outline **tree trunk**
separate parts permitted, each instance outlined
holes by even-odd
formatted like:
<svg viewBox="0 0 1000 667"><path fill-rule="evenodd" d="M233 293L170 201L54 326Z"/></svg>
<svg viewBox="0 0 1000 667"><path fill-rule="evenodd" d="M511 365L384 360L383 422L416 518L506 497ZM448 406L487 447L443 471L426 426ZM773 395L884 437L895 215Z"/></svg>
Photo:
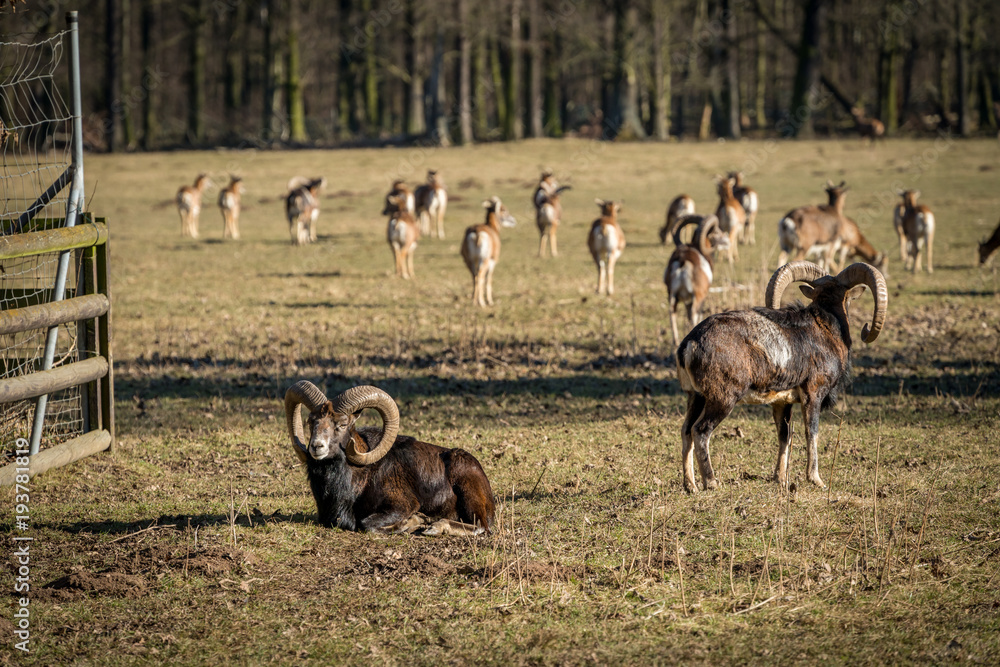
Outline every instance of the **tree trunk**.
<svg viewBox="0 0 1000 667"><path fill-rule="evenodd" d="M122 93L122 0L107 0L106 9L106 97L108 120L106 127L107 131L105 138L109 152L119 152L122 148L123 133L122 118L123 114Z"/></svg>
<svg viewBox="0 0 1000 667"><path fill-rule="evenodd" d="M159 129L156 112L158 107L159 101L158 89L160 81L155 66L157 43L155 30L159 20L159 12L160 0L143 0L141 19L141 42L142 54L143 86L146 94L143 115L142 148L148 151L154 149L157 145L156 140Z"/></svg>
<svg viewBox="0 0 1000 667"><path fill-rule="evenodd" d="M445 103L445 86L443 66L444 36L444 28L442 22L437 22L433 61L428 87L432 103L429 118L432 131L431 139L434 145L445 147L451 145L448 123L448 118Z"/></svg>
<svg viewBox="0 0 1000 667"><path fill-rule="evenodd" d="M489 41L491 46L490 53L490 65L494 96L497 112L497 128L505 131L507 127L508 109L506 102L506 98L500 53L500 41L498 37L495 37Z"/></svg>
<svg viewBox="0 0 1000 667"><path fill-rule="evenodd" d="M294 142L301 143L307 140L305 120L303 93L300 75L300 56L298 36L298 0L288 0L287 8L288 16L288 28L286 38L287 57L285 86L286 90L286 99L290 138Z"/></svg>
<svg viewBox="0 0 1000 667"><path fill-rule="evenodd" d="M360 55L360 49L364 44L355 44L355 39L362 37L351 34L352 20L352 0L340 0L338 16L341 42L338 88L338 113L340 124L338 135L341 140L349 138L357 131L358 127L354 110L354 101L356 85L355 74L355 61ZM421 108L421 117L423 113Z"/></svg>
<svg viewBox="0 0 1000 667"><path fill-rule="evenodd" d="M766 103L767 59L766 25L759 17L756 23L757 27L756 44L756 72L755 105L754 109L755 117L755 128L762 129L767 126Z"/></svg>
<svg viewBox="0 0 1000 667"><path fill-rule="evenodd" d="M668 9L666 0L652 0L652 13L653 43L652 47L653 91L652 110L653 116L652 133L657 139L664 140L669 139L671 83L671 62L669 58L664 59L664 46L669 44L669 26Z"/></svg>
<svg viewBox="0 0 1000 667"><path fill-rule="evenodd" d="M364 116L365 120L366 130L370 135L376 135L379 124L379 107L378 94L379 70L376 60L376 44L379 35L369 35L365 31L363 84L365 112ZM367 21L372 14L372 0L362 0L362 22Z"/></svg>
<svg viewBox="0 0 1000 667"><path fill-rule="evenodd" d="M723 92L723 103L725 107L725 132L723 136L736 139L741 138L739 80L738 71L739 67L737 41L737 25L731 0L722 0L722 19L726 32L724 44L725 80Z"/></svg>
<svg viewBox="0 0 1000 667"><path fill-rule="evenodd" d="M471 80L471 45L468 33L469 29L468 0L457 0L460 62L459 71L458 99L459 103L459 143L464 144L470 144L474 141L472 125Z"/></svg>
<svg viewBox="0 0 1000 667"><path fill-rule="evenodd" d="M521 0L511 0L511 24L509 72L506 82L506 111L504 129L504 135L506 140L518 140L523 138L523 124L521 104L520 100L521 90Z"/></svg>
<svg viewBox="0 0 1000 667"><path fill-rule="evenodd" d="M970 25L969 9L967 0L956 0L956 45L958 118L959 134L964 137L971 135L971 117L969 101L970 77L969 39Z"/></svg>
<svg viewBox="0 0 1000 667"><path fill-rule="evenodd" d="M121 60L120 77L121 81L120 88L126 96L127 103L122 103L122 119L125 145L128 150L133 150L136 145L136 140L132 109L132 92L131 73L132 51L131 34L132 0L121 0Z"/></svg>
<svg viewBox="0 0 1000 667"><path fill-rule="evenodd" d="M421 29L421 18L418 12L419 0L409 0L407 7L407 22L410 29L406 32L405 49L405 59L407 71L409 75L409 84L407 100L407 113L406 132L410 135L420 135L426 133L423 93L424 83L422 71L423 67Z"/></svg>
<svg viewBox="0 0 1000 667"><path fill-rule="evenodd" d="M491 86L491 73L487 65L488 45L485 35L481 36L473 42L474 56L474 86L473 90L474 98L475 131L474 135L484 139L489 132L489 119L487 105L487 91Z"/></svg>
<svg viewBox="0 0 1000 667"><path fill-rule="evenodd" d="M549 35L549 44L545 54L544 116L544 130L550 137L563 137L563 126L561 110L561 82L558 55L561 51L561 36L557 29L552 29Z"/></svg>
<svg viewBox="0 0 1000 667"><path fill-rule="evenodd" d="M245 46L246 3L240 2L228 14L228 37L226 45L224 83L224 114L230 133L235 133L237 112L243 107L244 60Z"/></svg>
<svg viewBox="0 0 1000 667"><path fill-rule="evenodd" d="M205 140L205 122L204 124L206 97L205 89L206 33L207 19L204 0L192 0L187 17L189 32L189 46L188 101L189 109L187 129L187 140L190 145L201 145Z"/></svg>
<svg viewBox="0 0 1000 667"><path fill-rule="evenodd" d="M898 128L898 77L899 43L900 39L899 28L890 22L896 6L891 2L887 7L882 23L879 59L879 106L878 117L883 121L887 133L892 135Z"/></svg>
<svg viewBox="0 0 1000 667"><path fill-rule="evenodd" d="M821 28L827 0L806 0L804 10L801 39L798 51L797 65L789 122L787 126L788 134L797 137L811 137L813 133L813 116L816 94L820 78L820 63L821 55L820 46Z"/></svg>
<svg viewBox="0 0 1000 667"><path fill-rule="evenodd" d="M608 128L613 138L622 138L633 139L645 137L645 132L638 114L637 101L637 79L634 58L634 47L636 16L636 9L631 2L616 2L615 6L614 23L614 54L615 62L612 86L612 99L611 117L607 118Z"/></svg>
<svg viewBox="0 0 1000 667"><path fill-rule="evenodd" d="M538 4L538 0L528 0L529 22L529 47L530 69L529 92L529 105L530 133L532 137L544 137L542 77L543 73L542 50L540 42L540 29L541 15Z"/></svg>

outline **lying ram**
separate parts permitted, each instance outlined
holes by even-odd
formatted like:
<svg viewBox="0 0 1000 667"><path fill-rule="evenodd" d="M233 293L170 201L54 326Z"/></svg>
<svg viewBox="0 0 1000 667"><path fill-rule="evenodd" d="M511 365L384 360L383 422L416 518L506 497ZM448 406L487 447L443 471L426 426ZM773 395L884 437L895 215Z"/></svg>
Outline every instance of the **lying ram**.
<svg viewBox="0 0 1000 667"><path fill-rule="evenodd" d="M399 414L394 400L382 390L369 386L353 387L330 400L312 383L301 380L288 389L285 396L286 421L294 452L305 465L317 508L319 523L325 526L359 531L410 532L424 524L425 515L437 519L423 534L477 535L490 529L493 523L495 508L491 486L478 460L462 449L447 449L406 436L398 436ZM383 428L367 427L356 429L355 422L365 408L374 408L382 418ZM311 435L306 446L299 405L308 407Z"/></svg>
<svg viewBox="0 0 1000 667"><path fill-rule="evenodd" d="M774 478L780 485L786 486L792 429L791 416L793 403L801 403L808 447L808 480L824 488L819 472L817 446L820 410L834 405L850 378L852 341L849 326L848 308L851 301L861 296L866 285L876 298L872 324L863 326L862 339L871 344L881 332L887 312L887 290L883 275L869 264L854 263L835 276L829 276L814 263L800 261L780 266L767 285L766 308L718 313L705 319L684 338L677 352L679 383L688 395L687 411L682 428L682 465L685 491L697 492L694 465L696 455L705 490L718 486L710 459L709 442L713 432L738 403L771 405L779 446ZM785 288L796 280L807 283L799 288L812 303L779 308Z"/></svg>

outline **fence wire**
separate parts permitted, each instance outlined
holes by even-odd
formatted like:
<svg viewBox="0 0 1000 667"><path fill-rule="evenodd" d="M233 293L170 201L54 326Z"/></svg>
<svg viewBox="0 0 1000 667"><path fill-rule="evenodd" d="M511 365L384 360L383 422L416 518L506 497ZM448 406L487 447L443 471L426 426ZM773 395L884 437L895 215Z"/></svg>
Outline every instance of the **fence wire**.
<svg viewBox="0 0 1000 667"><path fill-rule="evenodd" d="M61 82L56 79L63 55L66 32L61 32L46 39L32 42L6 41L0 36L0 207L0 235L64 225L70 187L66 187L35 213L34 220L19 231L17 221L72 164L72 115L64 96L65 79ZM54 286L59 253L49 253L0 262L0 310L20 308L50 301ZM35 330L16 334L0 335L0 378L10 378L40 371L44 353L46 330ZM49 396L42 442L46 448L81 434L84 427L80 387L74 387ZM29 438L35 408L35 399L0 405L0 465L13 454L16 438ZM79 360L77 324L60 325L54 367ZM67 282L67 296L74 296L79 268L78 260L72 262Z"/></svg>

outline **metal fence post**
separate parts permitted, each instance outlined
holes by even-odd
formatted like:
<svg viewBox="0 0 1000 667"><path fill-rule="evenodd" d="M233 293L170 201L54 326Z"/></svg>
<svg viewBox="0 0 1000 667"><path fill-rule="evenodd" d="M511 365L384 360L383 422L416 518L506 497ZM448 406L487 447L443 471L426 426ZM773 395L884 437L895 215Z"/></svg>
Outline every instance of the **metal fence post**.
<svg viewBox="0 0 1000 667"><path fill-rule="evenodd" d="M70 30L69 75L72 98L73 138L72 168L73 176L67 206L66 227L74 227L84 204L84 198L82 124L82 101L80 80L78 12L67 12L66 19ZM44 395L37 398L29 450L30 455L37 454L39 450L47 405L48 396ZM65 251L60 254L52 297L53 302L63 300L65 293L65 285L72 251ZM52 367L58 336L58 326L48 329L42 366L42 370L48 370Z"/></svg>

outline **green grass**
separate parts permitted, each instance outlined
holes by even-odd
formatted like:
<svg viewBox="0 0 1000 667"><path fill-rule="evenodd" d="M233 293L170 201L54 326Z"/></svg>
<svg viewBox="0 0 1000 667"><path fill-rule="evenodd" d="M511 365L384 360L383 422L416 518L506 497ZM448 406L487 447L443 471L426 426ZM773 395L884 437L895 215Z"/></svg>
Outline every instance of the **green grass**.
<svg viewBox="0 0 1000 667"><path fill-rule="evenodd" d="M32 480L32 653L20 656L5 639L0 664L284 664L575 664L971 662L994 663L1000 653L1000 436L1000 306L997 273L973 267L975 244L991 231L1000 211L996 142L888 141L871 149L858 142L610 144L564 140L458 148L87 156L88 209L110 219L119 448ZM681 489L679 432L685 400L675 380L662 275L669 253L655 236L671 198L686 191L704 212L715 208L713 174L741 166L761 196L756 247L743 246L735 272L720 263L708 311L758 305L777 258L776 223L793 206L822 201L825 179L848 181L847 212L891 259L889 316L883 335L869 348L856 340L872 304L866 295L853 308L856 377L852 394L821 422L820 465L829 491L808 484L797 422L790 495L769 481L777 451L768 409L739 407L712 440L721 489L688 497ZM374 382L397 397L405 433L470 451L482 461L498 498L498 527L491 536L473 540L349 534L316 526L313 499L284 432L281 397L292 381L305 378L330 391ZM421 181L427 166L441 170L451 193L445 242L426 238L416 252L416 280L396 280L379 210L393 177ZM482 219L480 201L495 193L512 209L519 226L504 233L491 310L471 306L471 281L457 251L462 228ZM245 177L243 241L223 243L214 190L207 195L199 242L180 238L172 194L202 170L222 184L230 170ZM899 264L891 218L894 188L913 186L938 216L934 274L909 275ZM584 244L597 197L624 200L621 222L629 242L618 268L614 298L594 296L597 275ZM326 175L318 245L291 247L279 197L290 175ZM530 196L542 165L574 188L565 194L559 258L539 260ZM74 587L43 588L75 573ZM13 590L9 567L0 582Z"/></svg>

